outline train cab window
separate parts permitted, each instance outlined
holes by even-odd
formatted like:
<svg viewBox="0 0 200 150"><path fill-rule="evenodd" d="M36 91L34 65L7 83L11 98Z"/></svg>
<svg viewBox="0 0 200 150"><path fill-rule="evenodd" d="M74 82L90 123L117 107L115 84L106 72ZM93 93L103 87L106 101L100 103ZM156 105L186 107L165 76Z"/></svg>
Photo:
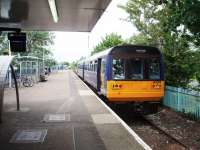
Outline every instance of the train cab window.
<svg viewBox="0 0 200 150"><path fill-rule="evenodd" d="M140 58L133 58L131 59L127 59L125 62L125 73L126 79L134 79L138 80L143 79L143 60Z"/></svg>
<svg viewBox="0 0 200 150"><path fill-rule="evenodd" d="M155 79L153 80L157 79L160 79L160 63L158 58L152 58L149 63L149 79Z"/></svg>
<svg viewBox="0 0 200 150"><path fill-rule="evenodd" d="M122 59L113 59L113 65L112 69L113 71L112 70L113 74L113 79L125 79L124 70L124 60Z"/></svg>

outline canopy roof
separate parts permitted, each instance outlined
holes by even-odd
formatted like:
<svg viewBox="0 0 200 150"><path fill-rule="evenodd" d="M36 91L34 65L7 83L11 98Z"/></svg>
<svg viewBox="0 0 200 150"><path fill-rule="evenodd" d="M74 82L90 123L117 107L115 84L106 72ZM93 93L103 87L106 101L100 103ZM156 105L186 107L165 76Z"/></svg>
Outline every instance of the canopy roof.
<svg viewBox="0 0 200 150"><path fill-rule="evenodd" d="M57 23L53 18L52 11L50 8L49 1L54 1L54 0L0 0L0 27L20 28L23 30L37 30L60 31L66 31L87 32L91 31L94 26L104 11L107 7L111 0L55 0L55 6L58 18Z"/></svg>

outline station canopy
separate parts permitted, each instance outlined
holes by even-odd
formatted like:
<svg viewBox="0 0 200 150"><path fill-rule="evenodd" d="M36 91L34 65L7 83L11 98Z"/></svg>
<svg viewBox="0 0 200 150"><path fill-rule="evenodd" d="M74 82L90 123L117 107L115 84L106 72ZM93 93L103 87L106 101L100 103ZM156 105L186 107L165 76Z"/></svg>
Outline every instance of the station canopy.
<svg viewBox="0 0 200 150"><path fill-rule="evenodd" d="M0 0L0 27L20 28L23 30L30 30L51 31L60 31L83 32L90 32L107 7L111 0Z"/></svg>

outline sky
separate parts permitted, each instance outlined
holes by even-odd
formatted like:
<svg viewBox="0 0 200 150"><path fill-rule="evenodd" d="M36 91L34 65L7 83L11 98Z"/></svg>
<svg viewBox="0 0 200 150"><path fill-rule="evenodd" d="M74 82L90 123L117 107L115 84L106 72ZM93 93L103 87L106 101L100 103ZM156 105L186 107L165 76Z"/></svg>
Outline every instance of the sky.
<svg viewBox="0 0 200 150"><path fill-rule="evenodd" d="M117 33L122 36L122 38L126 39L135 34L137 34L137 31L135 27L130 23L125 21L124 19L126 19L128 15L125 11L118 7L119 3L121 5L125 5L128 0L112 0L112 1L93 29L90 33L76 32L55 32L56 37L54 43L55 41L54 47L53 45L54 52L53 50L54 57L58 62L62 62L66 61L71 62L77 60L83 56L89 56L92 50L92 48L100 42L102 38L106 36L106 34L109 34L113 32Z"/></svg>

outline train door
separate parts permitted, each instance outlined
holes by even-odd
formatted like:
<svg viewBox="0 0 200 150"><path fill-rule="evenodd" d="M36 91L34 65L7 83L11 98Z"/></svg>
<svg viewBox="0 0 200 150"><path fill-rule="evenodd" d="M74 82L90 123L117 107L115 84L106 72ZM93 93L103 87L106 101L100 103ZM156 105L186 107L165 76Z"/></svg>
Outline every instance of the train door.
<svg viewBox="0 0 200 150"><path fill-rule="evenodd" d="M100 57L97 61L97 91L100 92L101 86L101 59Z"/></svg>

